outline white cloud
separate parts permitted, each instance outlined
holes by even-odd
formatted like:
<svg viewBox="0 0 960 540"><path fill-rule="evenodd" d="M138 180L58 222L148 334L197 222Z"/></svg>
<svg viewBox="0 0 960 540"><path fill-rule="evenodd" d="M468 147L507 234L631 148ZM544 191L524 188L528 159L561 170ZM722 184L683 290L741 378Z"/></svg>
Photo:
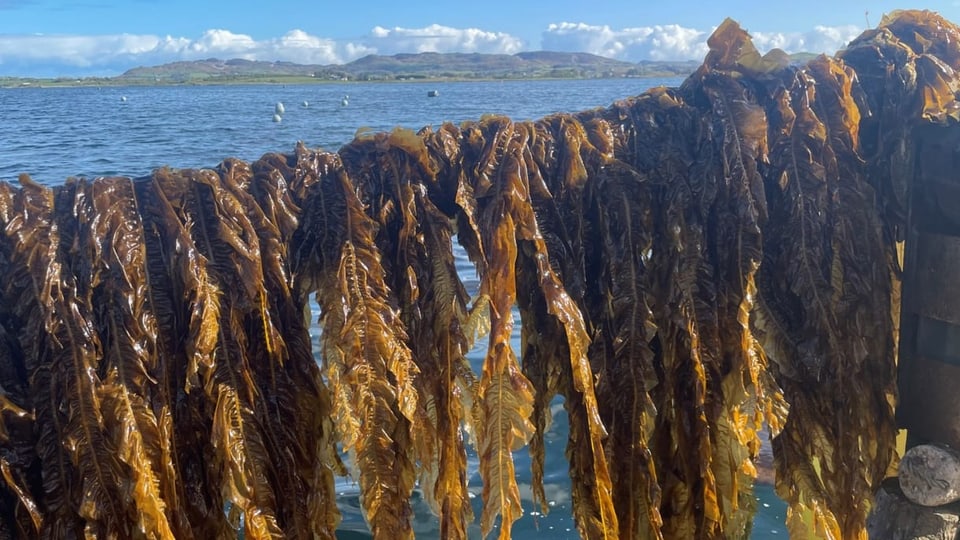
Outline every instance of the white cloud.
<svg viewBox="0 0 960 540"><path fill-rule="evenodd" d="M214 29L205 31L200 39L191 44L191 48L196 51L241 51L253 49L258 45L250 36L242 34L235 34L227 30Z"/></svg>
<svg viewBox="0 0 960 540"><path fill-rule="evenodd" d="M525 47L523 41L508 34L472 28L462 29L433 24L422 28L373 28L367 37L351 41L340 41L312 35L300 29L294 29L279 37L260 40L224 29L209 29L196 39L173 36L136 35L64 36L40 35L0 35L0 75L116 74L139 65L153 65L176 61L211 58L280 61L322 65L344 63L369 54L393 54L405 52L450 52L517 53Z"/></svg>
<svg viewBox="0 0 960 540"><path fill-rule="evenodd" d="M114 75L136 66L208 58L282 61L320 65L345 63L365 55L428 52L468 52L512 54L532 47L513 35L475 28L456 28L434 24L420 28L376 26L363 38L345 41L316 36L296 28L279 37L261 39L224 29L211 29L196 37L123 34L94 36L74 35L0 35L0 75ZM618 29L606 26L565 22L549 25L538 48L558 51L587 52L630 61L648 60L702 59L707 51L706 40L711 30L700 30L673 24ZM858 34L859 28L852 26L827 27L819 26L806 33L754 32L753 38L761 52L776 46L791 52L834 52Z"/></svg>
<svg viewBox="0 0 960 540"><path fill-rule="evenodd" d="M753 41L759 50L764 51L774 48L779 48L791 53L796 52L826 53L831 55L845 46L864 30L854 25L850 25L831 27L818 25L813 30L802 33L798 32L788 33L777 32L773 33L759 32L751 33Z"/></svg>
<svg viewBox="0 0 960 540"><path fill-rule="evenodd" d="M139 65L151 65L183 60L194 60L207 58L287 61L308 64L332 64L346 62L374 51L369 46L356 43L344 43L311 35L299 29L292 30L277 38L257 40L248 35L235 33L222 29L210 29L194 40L184 37L122 34L118 35L83 36L53 35L0 35L0 74L35 74L44 76L65 74L115 74Z"/></svg>
<svg viewBox="0 0 960 540"><path fill-rule="evenodd" d="M431 52L501 53L508 54L519 52L525 47L523 41L506 33L486 31L474 28L460 29L435 24L422 28L416 29L397 27L390 29L378 26L371 31L368 44L385 54Z"/></svg>
<svg viewBox="0 0 960 540"><path fill-rule="evenodd" d="M333 40L314 36L298 29L292 30L278 38L257 41L245 34L236 34L227 30L215 29L206 31L199 39L191 41L180 38L166 38L161 49L163 53L179 60L190 60L214 57L223 59L240 58L248 60L285 61L307 64L328 64L339 63L352 58L364 50L349 43L339 44Z"/></svg>
<svg viewBox="0 0 960 540"><path fill-rule="evenodd" d="M565 22L557 24L551 24L541 37L544 50L551 50L577 52L588 52L608 57L632 61L647 60L667 60L698 59L703 57L707 51L706 44L707 32L677 25L660 25L619 29L614 29L606 25L602 26Z"/></svg>
<svg viewBox="0 0 960 540"><path fill-rule="evenodd" d="M105 58L130 57L148 53L156 47L158 40L153 36L121 34L105 36L22 35L18 36L0 35L0 65L11 62L25 63L55 61L68 65L83 67L95 66Z"/></svg>
<svg viewBox="0 0 960 540"><path fill-rule="evenodd" d="M708 50L706 41L712 31L700 30L673 24L619 29L614 29L606 25L601 26L578 23L563 22L549 25L542 37L543 50L586 52L629 61L652 60L701 60ZM824 52L832 54L858 35L861 29L852 25L835 27L819 26L806 33L751 32L754 43L762 53L777 46L788 52Z"/></svg>
<svg viewBox="0 0 960 540"><path fill-rule="evenodd" d="M207 30L197 41L167 36L149 56L157 56L159 61L184 60L194 60L214 57L222 59L242 58L248 60L287 61L308 64L326 64L339 63L352 53L356 54L357 49L351 48L351 44L338 44L333 40L313 36L299 29L292 30L280 37L258 41L245 34L237 34L221 29Z"/></svg>

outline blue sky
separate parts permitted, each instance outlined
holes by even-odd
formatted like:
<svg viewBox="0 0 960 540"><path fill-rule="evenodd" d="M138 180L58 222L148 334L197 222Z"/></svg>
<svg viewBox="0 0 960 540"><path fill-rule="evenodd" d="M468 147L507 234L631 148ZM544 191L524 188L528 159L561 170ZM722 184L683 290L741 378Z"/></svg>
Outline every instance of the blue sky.
<svg viewBox="0 0 960 540"><path fill-rule="evenodd" d="M217 0L86 0L80 1L0 0L0 75L115 75L135 66L212 57L291 61L323 64L347 62L365 55L424 51L509 53L541 49L590 52L626 60L701 59L708 34L727 16L737 19L753 36L760 49L779 47L791 52L833 52L866 27L877 23L885 12L904 7L934 9L955 22L960 22L960 0L928 1L910 7L894 1L831 0L799 0L792 2L673 0L651 2L587 0L569 1L480 0L471 2L381 1Z"/></svg>

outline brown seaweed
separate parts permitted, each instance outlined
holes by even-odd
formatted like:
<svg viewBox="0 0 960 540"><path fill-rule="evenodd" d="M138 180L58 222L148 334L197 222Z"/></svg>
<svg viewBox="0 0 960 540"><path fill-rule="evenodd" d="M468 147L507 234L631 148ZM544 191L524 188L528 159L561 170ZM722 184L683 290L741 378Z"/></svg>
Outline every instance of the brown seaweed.
<svg viewBox="0 0 960 540"><path fill-rule="evenodd" d="M480 531L506 538L523 512L512 453L528 444L533 460L533 502L546 512L542 467L552 398L562 395L570 426L567 447L575 524L583 538L723 538L748 536L754 510L752 486L764 426L773 438L778 492L789 504L787 527L795 537L862 538L873 492L894 460L895 369L901 244L914 177L914 129L931 123L955 129L960 118L960 29L931 12L893 13L837 55L794 66L779 50L761 56L735 22L725 21L713 34L704 64L677 89L658 88L600 109L524 122L493 116L461 124L360 135L336 154L299 146L290 154L269 154L251 164L230 158L212 170L161 169L144 178L73 179L50 189L22 176L19 187L0 182L0 454L0 538L133 537L334 537L339 520L333 478L354 469L365 515L375 538L413 537L411 495L418 484L445 538L465 538L473 516L467 484L466 445L476 445L483 484ZM462 245L479 274L479 295L470 299L454 264L453 241ZM320 306L321 351L312 351L308 315L311 295ZM482 372L474 373L465 357L476 339L489 332ZM519 352L510 341L514 325L521 324Z"/></svg>

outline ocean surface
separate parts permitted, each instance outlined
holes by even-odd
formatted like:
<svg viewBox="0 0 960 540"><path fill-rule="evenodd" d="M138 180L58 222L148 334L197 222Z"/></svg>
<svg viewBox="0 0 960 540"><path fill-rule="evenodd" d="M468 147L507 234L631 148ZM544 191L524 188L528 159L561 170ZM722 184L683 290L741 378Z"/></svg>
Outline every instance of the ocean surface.
<svg viewBox="0 0 960 540"><path fill-rule="evenodd" d="M518 120L535 119L556 112L570 112L605 106L658 85L678 86L682 79L657 79L412 83L154 87L56 88L0 89L0 179L15 183L19 174L26 173L42 184L57 185L70 176L93 177L107 175L142 176L161 166L184 168L212 167L229 156L251 161L268 152L291 152L297 142L334 151L352 139L359 128L386 131L398 126L416 130L427 125L478 119L485 114L503 114ZM514 538L578 538L571 514L567 464L565 454L567 423L561 401L553 404L554 423L546 437L547 452L545 478L550 513L541 516L530 502L530 459L525 450L515 454L525 514L513 527ZM751 539L785 538L784 524L785 508L768 484L756 488L758 511ZM357 485L346 478L337 483L338 500L343 516L340 538L369 538L360 510ZM416 493L414 525L418 538L438 538L439 523ZM480 482L475 452L469 458L475 515L480 516ZM476 288L476 273L461 252L457 261L467 288ZM480 346L469 355L478 374L485 351ZM285 111L280 122L273 121L277 103L283 103ZM471 534L479 539L479 525L472 525ZM519 348L519 323L513 343ZM314 346L317 351L318 333L314 327ZM431 89L439 92L437 97L426 96Z"/></svg>

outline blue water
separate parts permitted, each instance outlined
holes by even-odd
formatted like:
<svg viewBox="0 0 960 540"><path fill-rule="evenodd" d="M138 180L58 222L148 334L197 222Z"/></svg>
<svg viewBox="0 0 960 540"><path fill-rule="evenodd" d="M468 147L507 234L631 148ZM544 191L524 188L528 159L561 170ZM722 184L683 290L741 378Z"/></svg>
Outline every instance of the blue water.
<svg viewBox="0 0 960 540"><path fill-rule="evenodd" d="M19 173L26 172L42 183L59 183L69 175L145 175L158 166L169 165L181 168L212 166L229 156L250 160L272 151L292 151L296 141L302 140L309 146L335 150L352 139L358 129L388 130L398 126L414 129L447 121L477 120L485 113L503 113L517 119L535 119L557 111L573 111L608 105L615 100L641 92L653 84L678 85L679 79L649 80L623 79L619 80L411 83L166 87L0 89L0 109L4 123L0 133L0 180L15 180ZM286 111L280 123L272 121L276 102L282 102ZM437 89L440 97L427 98L427 91ZM342 96L349 95L349 106L340 106Z"/></svg>
<svg viewBox="0 0 960 540"><path fill-rule="evenodd" d="M212 167L229 156L254 161L266 152L291 152L297 141L334 151L351 140L358 129L387 130L399 126L415 130L427 125L478 119L485 114L503 114L515 119L534 119L556 112L602 107L656 85L678 86L682 79L666 79L409 83L167 87L53 88L0 89L0 180L15 181L19 173L27 173L42 184L60 184L67 176L147 175L152 169L167 165L179 168ZM551 513L539 516L530 500L529 456L524 450L515 454L525 514L514 526L514 538L577 538L571 515L567 463L564 455L567 425L562 403L553 403L554 422L546 437L545 486ZM757 486L758 510L752 539L784 538L784 506L769 486ZM337 483L339 505L343 513L342 538L368 538L360 512L357 487L351 480L343 480ZM440 525L415 493L415 529L419 538L437 538ZM475 453L470 455L471 488L476 516L480 515L480 484ZM475 286L475 273L461 252L457 261L468 288ZM469 356L478 373L484 350L477 348ZM285 112L280 123L272 121L276 102L284 103ZM428 90L439 90L439 97L427 97ZM472 536L479 537L478 524L471 527ZM350 96L348 106L340 105L344 95ZM513 340L519 348L519 334Z"/></svg>

